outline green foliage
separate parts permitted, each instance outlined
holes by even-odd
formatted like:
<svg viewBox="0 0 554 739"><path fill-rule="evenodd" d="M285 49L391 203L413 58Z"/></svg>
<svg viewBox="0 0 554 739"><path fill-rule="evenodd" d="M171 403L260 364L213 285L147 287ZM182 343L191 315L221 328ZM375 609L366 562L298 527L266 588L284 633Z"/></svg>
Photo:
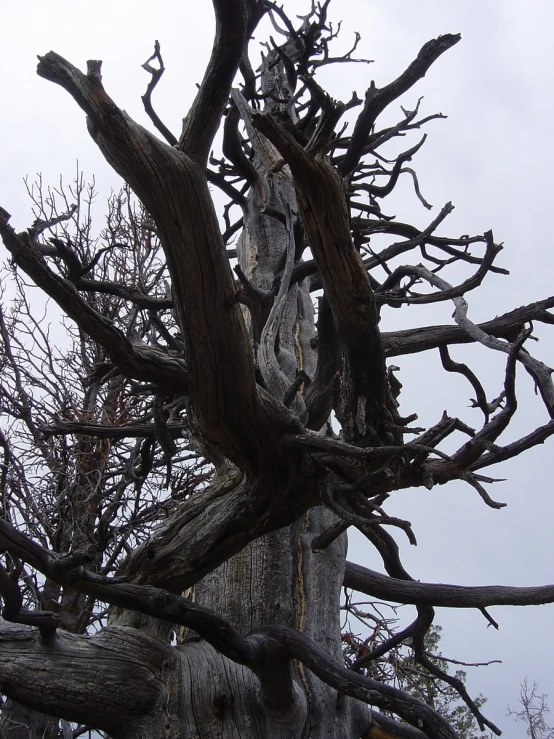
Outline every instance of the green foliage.
<svg viewBox="0 0 554 739"><path fill-rule="evenodd" d="M475 718L454 687L439 680L423 667L415 662L412 654L405 655L399 652L399 657L396 667L396 686L426 703L446 718L459 735L460 739L488 739L488 735L481 733ZM441 636L442 626L433 626L426 635L425 640L426 650L434 664L444 672L449 672L449 664L442 656L438 649ZM457 669L453 675L465 684L466 680L466 671ZM481 694L475 701L476 705L480 708L487 701Z"/></svg>
<svg viewBox="0 0 554 739"><path fill-rule="evenodd" d="M398 688L417 698L434 709L447 720L456 731L461 739L490 739L490 735L481 732L475 717L460 695L456 688L433 674L416 660L409 640L389 650L381 657L371 661L370 655L394 636L397 618L388 619L384 617L381 609L377 609L376 604L371 604L379 614L379 619L370 613L361 611L358 604L347 603L346 610L366 627L370 628L372 633L364 640L352 632L343 633L343 651L347 665L352 668L359 669L367 676ZM460 668L453 673L449 669L452 661L443 657L439 649L442 626L432 626L425 636L424 644L426 656L442 673L446 673L456 678L465 686L466 672ZM487 700L481 695L473 700L479 710Z"/></svg>

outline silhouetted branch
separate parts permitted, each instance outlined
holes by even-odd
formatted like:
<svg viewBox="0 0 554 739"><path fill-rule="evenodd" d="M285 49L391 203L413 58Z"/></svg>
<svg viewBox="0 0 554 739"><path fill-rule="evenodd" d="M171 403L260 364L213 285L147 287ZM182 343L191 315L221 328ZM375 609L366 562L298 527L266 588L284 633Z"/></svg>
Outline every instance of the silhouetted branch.
<svg viewBox="0 0 554 739"><path fill-rule="evenodd" d="M356 122L349 146L340 165L340 171L343 176L348 176L355 168L365 147L368 136L379 114L393 101L413 86L417 81L423 77L436 59L460 40L460 35L450 35L446 34L424 44L417 57L401 76L388 85L382 88L376 88L373 83L366 93L366 101L362 112Z"/></svg>
<svg viewBox="0 0 554 739"><path fill-rule="evenodd" d="M530 587L503 586L499 585L487 586L465 586L428 583L417 581L411 582L384 575L357 564L347 562L344 580L344 585L379 600L447 608L481 608L493 606L514 606L535 605L554 602L554 585Z"/></svg>
<svg viewBox="0 0 554 739"><path fill-rule="evenodd" d="M262 2L249 2L245 0L213 0L216 19L216 32L211 56L205 74L194 101L187 115L179 141L179 148L199 164L205 164L230 93L231 85L240 64L248 39L265 10Z"/></svg>
<svg viewBox="0 0 554 739"><path fill-rule="evenodd" d="M165 69L161 55L159 41L155 40L154 52L142 66L151 75L151 79L148 84L146 92L141 98L146 112L155 126L160 132L171 146L178 145L178 140L164 124L154 110L152 105L151 98L153 91L164 73ZM159 64L158 68L153 67L150 62L155 60Z"/></svg>

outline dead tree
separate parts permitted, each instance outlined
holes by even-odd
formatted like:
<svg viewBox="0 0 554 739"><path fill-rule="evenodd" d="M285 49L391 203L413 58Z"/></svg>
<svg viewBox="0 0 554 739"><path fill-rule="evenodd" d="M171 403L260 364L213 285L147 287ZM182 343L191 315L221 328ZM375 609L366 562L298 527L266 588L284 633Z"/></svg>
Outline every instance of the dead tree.
<svg viewBox="0 0 554 739"><path fill-rule="evenodd" d="M60 316L37 310L36 299L28 292L22 275L15 269L4 284L4 300L11 293L9 310L0 306L0 353L3 358L0 385L0 408L4 421L0 442L3 452L2 517L62 557L77 550L88 555L87 567L100 575L113 575L129 550L146 539L148 532L210 478L210 468L198 461L198 454L190 449L186 416L176 420L176 407L161 394L148 393L113 370L102 346L71 326L66 333L47 327ZM79 176L74 186L47 191L40 180L29 189L38 222L59 220L58 203L67 209L68 198L76 199L69 218L63 217L46 246L65 268L87 265L86 275L110 287L115 281L124 284L140 283L151 301L162 302L165 270L161 248L144 210L134 207L128 189L111 198L100 242L92 236L90 207L95 194ZM95 633L105 624L106 606L76 589L41 577L6 553L5 568L21 576L21 602L16 600L17 607L55 613L58 628L77 634ZM128 336L143 339L157 334L156 317L109 292L89 294L89 302ZM0 736L10 739L53 739L58 736L58 721L8 700L1 709ZM159 329L168 333L176 327L170 312ZM13 602L5 601L5 618L14 613ZM172 447L170 477L164 448ZM154 426L165 418L162 437Z"/></svg>
<svg viewBox="0 0 554 739"><path fill-rule="evenodd" d="M526 735L532 739L552 739L554 736L554 727L547 725L547 715L550 711L547 702L547 695L539 692L536 681L530 689L527 678L526 677L521 686L519 704L521 710L515 710L508 707L508 715L514 717L516 722L523 722L526 728Z"/></svg>
<svg viewBox="0 0 554 739"><path fill-rule="evenodd" d="M454 238L437 234L453 206L449 202L423 231L387 216L380 204L402 178L410 177L423 204L417 176L409 164L426 137L389 159L380 149L439 116L403 109L398 124L380 128L379 116L413 86L460 37L448 34L428 42L401 76L382 88L370 84L363 99L335 102L318 83L319 66L354 61L355 48L335 58L331 49L337 31L327 20L328 1L315 5L298 23L270 0L215 0L216 34L210 63L178 137L165 126L152 108L152 91L164 71L159 45L144 66L152 79L142 100L163 140L136 123L109 97L101 82L101 62L89 61L86 75L52 51L39 59L38 75L63 87L86 113L89 133L113 168L126 181L146 210L141 227L158 239L165 256L154 281L145 281L139 270L120 273L115 266L138 257L145 241L123 242L116 231L88 254L63 229L63 213L40 217L26 232L17 233L0 209L0 233L13 265L56 303L78 333L102 352L89 360L100 397L134 391L129 422L116 423L111 410L91 421L54 409L41 426L39 440L72 438L87 448L90 472L72 471L73 496L85 502L93 527L118 493L108 486L101 502L86 488L102 466L89 450L123 438L131 460L129 439L150 439L138 478L149 478L155 504L163 504L174 475L184 474L176 433L186 424L186 444L214 467L212 482L169 508L166 522L124 547L114 572L82 536L70 537L62 549L27 526L20 515L0 520L0 543L7 556L0 577L5 622L0 630L0 690L15 703L108 732L114 739L209 737L456 737L452 727L424 703L370 676L365 666L408 640L420 665L457 688L481 725L498 733L458 681L442 672L427 656L423 640L434 620L434 606L480 609L492 624L487 606L552 602L554 588L464 587L416 582L403 566L392 530L398 529L415 541L409 522L387 515L383 503L398 489L466 481L489 507L501 508L486 489L493 480L481 471L545 441L554 431L554 420L507 444L499 443L517 408L515 378L518 365L532 376L551 420L554 413L552 372L526 348L535 322L553 323L551 297L477 325L469 319L466 295L492 272L503 272L492 233ZM446 414L427 430L413 425L416 415L401 416L393 357L438 349L444 369L466 377L483 421L477 430ZM416 606L415 621L345 667L341 647L339 608L343 584L379 599ZM59 627L60 595L47 604L40 590L50 584L64 594L109 605L107 626L92 636ZM505 373L495 399L488 398L475 372L450 357L449 346L471 341L506 355ZM452 300L455 308L453 324L383 333L379 327L384 309ZM356 526L381 555L386 576L346 561L346 528ZM248 57L249 38L262 19L275 27L258 71ZM35 572L40 609L24 607L25 576ZM217 187L228 199L221 226L209 187ZM454 453L443 452L443 442L456 431L468 438ZM5 443L4 482L19 463ZM454 281L459 264L474 270L463 282ZM211 154L222 121L222 156ZM421 263L403 263L406 254Z"/></svg>

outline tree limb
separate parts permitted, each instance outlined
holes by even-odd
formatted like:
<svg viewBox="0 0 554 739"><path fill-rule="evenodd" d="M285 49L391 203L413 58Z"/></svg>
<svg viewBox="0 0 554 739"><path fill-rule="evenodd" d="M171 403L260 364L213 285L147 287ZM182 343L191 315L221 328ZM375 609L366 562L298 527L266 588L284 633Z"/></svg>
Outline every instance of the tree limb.
<svg viewBox="0 0 554 739"><path fill-rule="evenodd" d="M57 54L51 52L39 60L38 74L64 87L87 113L90 133L111 165L131 186L153 218L167 259L177 311L187 347L191 402L200 430L223 455L244 466L258 466L265 457L252 439L260 439L269 433L259 413L252 356L240 307L235 298L235 285L221 236L217 217L203 170L181 152L165 144L134 122L114 104L102 87L99 62L89 62L86 76ZM245 5L241 0L236 0L228 9ZM223 16L227 13L221 2Z"/></svg>
<svg viewBox="0 0 554 739"><path fill-rule="evenodd" d="M393 332L383 332L381 336L386 357L390 357L417 353L438 347L445 344L471 343L476 340L460 327L444 325L401 330ZM492 336L513 340L519 333L523 325L530 321L543 321L551 324L553 317L548 313L548 309L554 307L554 296L513 310L487 322L476 325L480 330Z"/></svg>
<svg viewBox="0 0 554 739"><path fill-rule="evenodd" d="M398 603L451 608L480 608L492 606L514 606L537 605L554 602L554 585L530 587L495 586L464 586L429 583L396 579L351 562L346 562L344 585L374 598Z"/></svg>
<svg viewBox="0 0 554 739"><path fill-rule="evenodd" d="M378 116L390 103L408 90L420 79L424 77L429 68L439 56L459 41L461 37L459 34L455 35L447 34L430 41L424 45L415 59L400 77L383 88L377 88L373 85L367 90L364 108L357 119L349 145L340 165L340 171L343 177L347 176L354 170L358 163L366 144L367 138Z"/></svg>
<svg viewBox="0 0 554 739"><path fill-rule="evenodd" d="M270 115L254 114L253 124L277 147L292 171L303 223L323 281L326 296L330 304L344 349L345 365L343 370L344 406L344 418L340 418L345 434L364 437L370 428L378 438L382 431L380 427L389 405L388 390L384 359L378 327L378 314L375 299L363 262L352 241L348 210L343 186L336 172L324 161L307 153L296 141L293 136Z"/></svg>
<svg viewBox="0 0 554 739"><path fill-rule="evenodd" d="M228 101L231 86L245 50L246 42L265 11L263 4L260 0L213 0L216 19L216 28L213 49L202 83L184 122L178 147L200 166L205 165L215 135L219 127L223 111Z"/></svg>

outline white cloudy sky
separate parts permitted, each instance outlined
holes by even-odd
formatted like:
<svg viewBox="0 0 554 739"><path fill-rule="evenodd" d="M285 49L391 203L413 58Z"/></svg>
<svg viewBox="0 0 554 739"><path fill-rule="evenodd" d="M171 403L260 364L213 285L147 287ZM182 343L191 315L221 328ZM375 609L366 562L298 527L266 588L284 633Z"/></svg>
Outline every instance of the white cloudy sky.
<svg viewBox="0 0 554 739"><path fill-rule="evenodd" d="M444 234L480 233L493 227L496 239L506 244L498 262L511 270L511 277L493 276L471 300L471 318L484 319L552 293L551 218L554 151L552 140L554 69L551 30L554 13L548 0L341 0L333 12L343 14L345 39L357 29L363 34L359 53L376 61L371 65L344 65L329 82L333 94L347 101L355 88L361 97L371 78L383 85L403 71L425 41L442 33L462 33L462 42L441 57L422 82L401 101L409 109L423 94L422 113L443 112L450 118L428 126L429 139L415 162L424 196L436 207L430 215L404 187L385 212L424 227L449 199L457 208L444 225ZM77 159L86 176L95 176L102 198L119 185L87 135L83 115L65 92L35 76L36 55L53 49L83 69L88 58L103 58L104 84L117 103L140 122L147 123L140 99L148 77L139 66L151 53L155 38L160 40L167 71L156 97L158 112L176 133L201 76L211 45L212 22L210 2L162 0L154 4L136 0L28 0L3 7L3 46L0 64L2 99L0 110L0 205L12 213L16 229L29 225L29 209L22 178L41 172L46 183L72 179ZM486 508L473 490L456 484L435 491L405 491L394 498L390 511L412 520L421 545L416 550L402 544L408 570L420 580L480 584L538 584L554 582L551 529L554 510L551 487L554 441L497 470L508 481L494 487L492 494L510 505L500 512ZM516 704L519 684L525 676L537 681L554 705L554 646L550 633L554 606L522 609L492 609L502 629L495 633L477 612L439 612L438 622L444 625L443 652L470 661L502 659L503 663L470 674L470 692L489 696L487 715L504 729L507 739L521 737L521 729L504 718L507 703ZM417 410L423 423L430 424L446 409L477 425L480 419L466 408L472 392L462 379L439 376L437 355L399 362L404 389L401 411L406 415ZM521 400L517 428L523 433L548 420L527 377L520 373ZM451 306L423 310L415 307L385 314L384 327L451 321ZM503 364L475 349L467 356L482 373L492 396L500 389ZM554 366L551 334L540 329L537 355ZM361 563L377 567L377 559L355 541L350 555ZM284 3L292 12L303 12L306 2L289 0Z"/></svg>

